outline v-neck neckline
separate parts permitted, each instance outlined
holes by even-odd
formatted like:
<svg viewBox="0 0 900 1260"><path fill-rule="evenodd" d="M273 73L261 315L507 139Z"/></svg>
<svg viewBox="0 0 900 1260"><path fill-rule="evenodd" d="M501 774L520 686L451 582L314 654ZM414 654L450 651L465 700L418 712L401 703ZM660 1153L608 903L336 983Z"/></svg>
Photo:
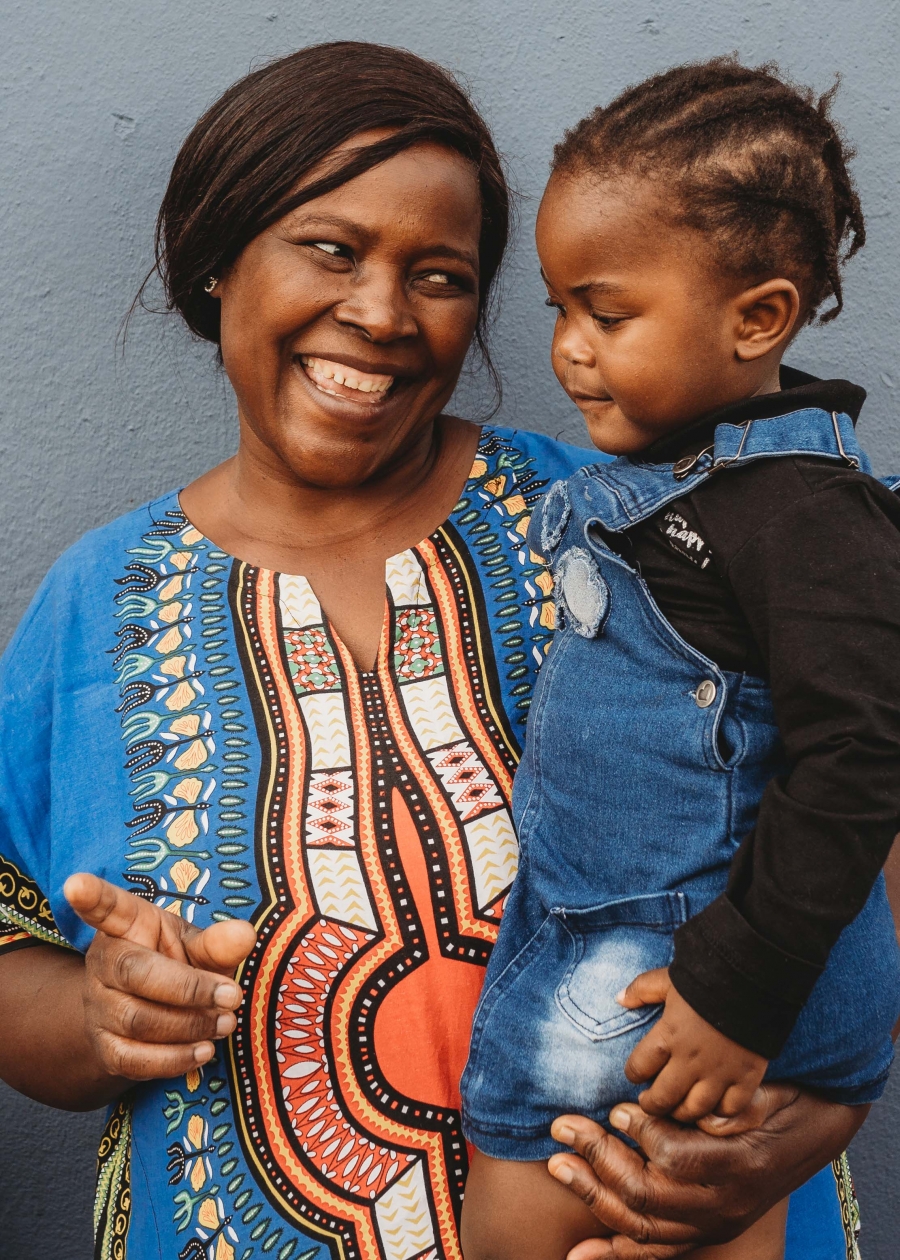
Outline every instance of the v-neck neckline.
<svg viewBox="0 0 900 1260"><path fill-rule="evenodd" d="M322 625L326 627L329 636L339 649L341 656L352 661L359 679L376 677L382 670L388 659L391 624L391 604L387 579L388 567L410 553L415 553L417 560L427 567L429 563L421 550L437 539L438 535L457 510L459 498L456 505L432 532L414 544L385 558L384 563L384 592L382 625L374 662L371 668L361 668L326 613L312 584L306 575L290 573L257 565L250 566L271 580L272 590L277 590L281 579L304 583L319 610ZM216 550L230 562L250 565L250 561L243 561L214 542L196 525L184 511L181 504L181 489L175 495L177 507L189 527L196 532L199 541ZM483 443L493 430L487 425L483 424L468 474L460 492L460 497L465 495L466 488L475 476Z"/></svg>

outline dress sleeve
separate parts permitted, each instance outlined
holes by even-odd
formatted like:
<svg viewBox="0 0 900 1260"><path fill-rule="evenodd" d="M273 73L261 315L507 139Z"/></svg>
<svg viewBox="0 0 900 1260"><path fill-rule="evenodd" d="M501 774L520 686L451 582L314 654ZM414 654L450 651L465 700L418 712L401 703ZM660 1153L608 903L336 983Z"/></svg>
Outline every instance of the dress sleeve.
<svg viewBox="0 0 900 1260"><path fill-rule="evenodd" d="M900 502L859 474L833 477L794 467L795 487L782 474L780 500L767 502L762 472L745 484L755 495L755 506L743 503L743 487L735 482L727 510L758 518L741 545L721 559L725 575L748 621L767 667L775 713L786 755L788 771L770 782L763 796L756 825L735 856L727 892L679 931L671 980L696 1010L731 1038L771 1060L780 1052L840 933L862 910L900 826ZM721 505L701 504L707 539L714 554Z"/></svg>
<svg viewBox="0 0 900 1260"><path fill-rule="evenodd" d="M55 922L46 893L50 876L50 795L57 626L55 589L59 580L52 571L38 592L0 663L0 954L40 942L71 948Z"/></svg>

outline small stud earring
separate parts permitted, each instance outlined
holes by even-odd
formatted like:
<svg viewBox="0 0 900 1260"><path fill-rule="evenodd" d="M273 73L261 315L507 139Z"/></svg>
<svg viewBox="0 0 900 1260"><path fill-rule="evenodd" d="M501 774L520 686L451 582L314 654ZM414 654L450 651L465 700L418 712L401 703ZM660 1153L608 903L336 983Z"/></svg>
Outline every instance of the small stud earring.
<svg viewBox="0 0 900 1260"><path fill-rule="evenodd" d="M218 283L218 278L211 275L204 286L204 289L207 294L211 294Z"/></svg>

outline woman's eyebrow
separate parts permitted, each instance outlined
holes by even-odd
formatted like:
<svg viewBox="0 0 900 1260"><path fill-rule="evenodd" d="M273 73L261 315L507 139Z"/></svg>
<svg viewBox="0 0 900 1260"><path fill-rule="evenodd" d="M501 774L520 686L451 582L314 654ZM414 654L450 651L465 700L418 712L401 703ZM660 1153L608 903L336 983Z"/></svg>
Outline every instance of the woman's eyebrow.
<svg viewBox="0 0 900 1260"><path fill-rule="evenodd" d="M306 231L330 228L338 232L370 239L373 234L371 229L355 220L338 215L313 211L303 216L304 205L300 205L292 214L294 230L301 227ZM416 252L419 256L445 258L463 262L475 271L479 271L479 262L477 254L443 243L426 245Z"/></svg>
<svg viewBox="0 0 900 1260"><path fill-rule="evenodd" d="M291 213L290 217L295 219L297 226L312 227L323 227L332 228L341 232L368 235L364 226L355 221L339 215L334 215L313 210L304 215L305 208L302 204Z"/></svg>
<svg viewBox="0 0 900 1260"><path fill-rule="evenodd" d="M480 269L477 255L467 251L445 244L431 246L427 246L418 252L422 257L437 258L444 258L462 262L476 271Z"/></svg>

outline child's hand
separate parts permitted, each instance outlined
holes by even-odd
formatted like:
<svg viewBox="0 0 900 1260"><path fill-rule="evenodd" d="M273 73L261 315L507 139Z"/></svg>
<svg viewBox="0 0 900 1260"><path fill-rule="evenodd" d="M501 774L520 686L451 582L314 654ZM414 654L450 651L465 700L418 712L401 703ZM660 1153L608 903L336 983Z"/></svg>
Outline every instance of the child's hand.
<svg viewBox="0 0 900 1260"><path fill-rule="evenodd" d="M624 1070L629 1080L636 1084L655 1078L651 1087L640 1095L639 1102L644 1111L652 1115L670 1115L680 1122L692 1122L711 1115L742 1118L726 1126L730 1133L753 1127L751 1102L769 1063L766 1059L742 1047L718 1031L692 1009L672 985L666 968L640 974L616 999L628 1009L665 1002L663 1016L632 1052Z"/></svg>

